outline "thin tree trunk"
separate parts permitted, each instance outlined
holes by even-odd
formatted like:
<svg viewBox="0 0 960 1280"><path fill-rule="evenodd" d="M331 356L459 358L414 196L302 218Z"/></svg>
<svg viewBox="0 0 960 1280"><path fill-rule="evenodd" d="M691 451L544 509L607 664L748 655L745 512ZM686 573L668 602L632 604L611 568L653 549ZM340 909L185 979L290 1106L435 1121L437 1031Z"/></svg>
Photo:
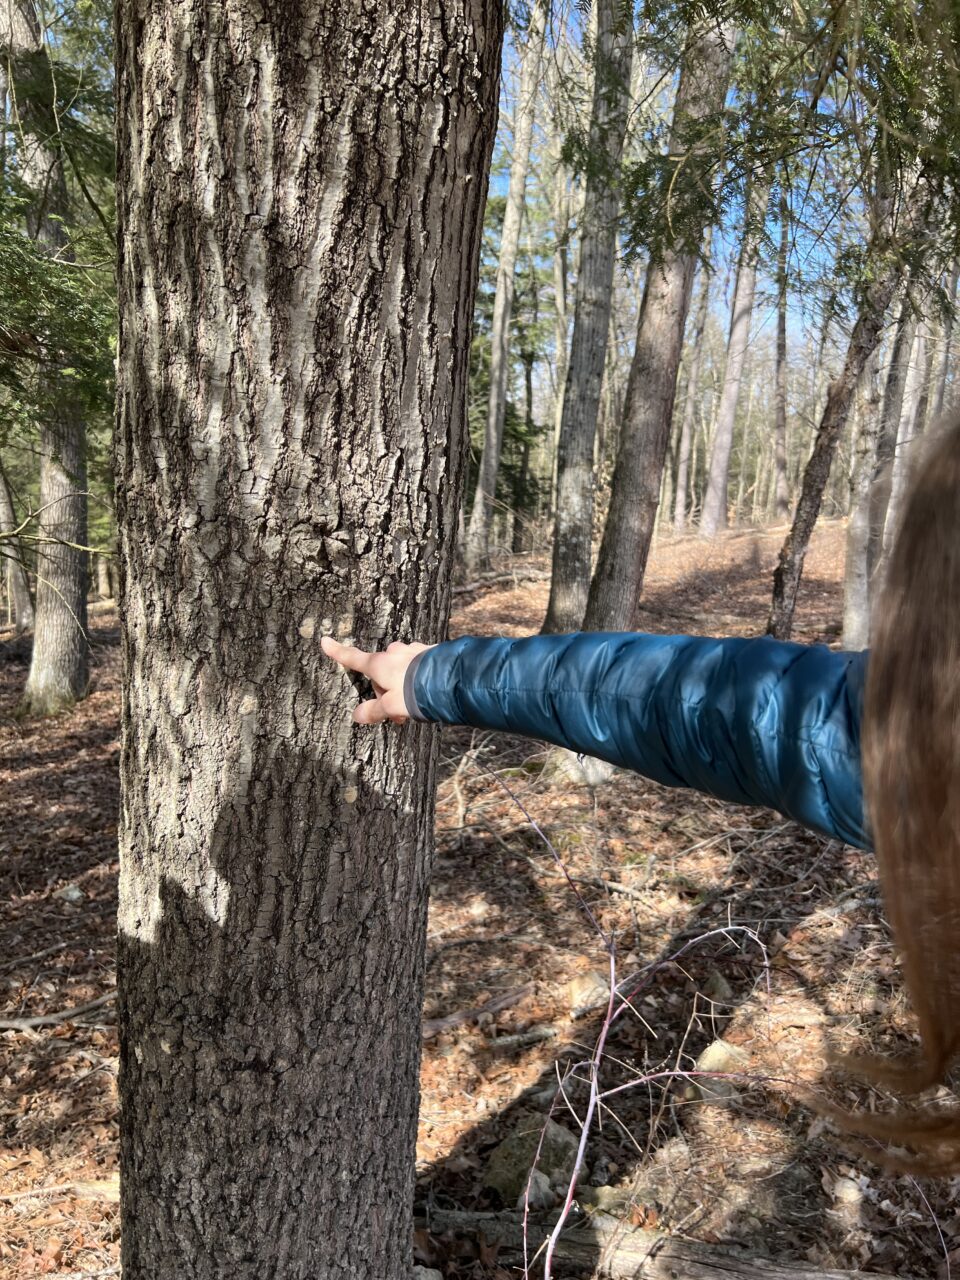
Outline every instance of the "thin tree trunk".
<svg viewBox="0 0 960 1280"><path fill-rule="evenodd" d="M299 7L295 23L281 6L148 0L118 6L117 78L120 329L117 464L126 689L123 709L118 986L120 1040L122 1261L124 1280L409 1279L425 921L432 837L435 731L416 725L386 735L351 725L354 686L320 652L324 632L376 648L397 637L442 638L447 614L457 509L466 455L466 386L474 288L498 93L502 7L500 0L443 0L432 6L353 1Z"/></svg>
<svg viewBox="0 0 960 1280"><path fill-rule="evenodd" d="M37 556L37 588L32 660L20 708L28 714L43 715L58 712L84 696L88 681L88 648L86 618L88 580L85 424L78 404L58 381L56 368L48 372L48 402L39 430L40 480ZM29 234L62 259L72 258L63 223L68 203L61 153L55 144L25 132L21 158L22 178L34 197L27 216ZM0 10L0 44L14 54L46 55L33 0L12 0ZM19 106L28 125L34 108L27 99Z"/></svg>
<svg viewBox="0 0 960 1280"><path fill-rule="evenodd" d="M520 465L516 475L513 498L513 524L511 548L515 554L523 551L526 543L525 530L529 514L527 495L529 483L531 450L535 427L533 413L533 353L524 355L525 422L525 432Z"/></svg>
<svg viewBox="0 0 960 1280"><path fill-rule="evenodd" d="M868 571L872 580L878 571L883 551L883 536L892 483L892 473L903 408L904 393L917 321L916 313L911 297L906 293L902 301L886 378L869 505Z"/></svg>
<svg viewBox="0 0 960 1280"><path fill-rule="evenodd" d="M699 527L700 537L711 538L728 523L728 481L741 383L748 350L755 293L758 255L770 190L770 182L764 178L755 184L747 196L743 240L731 313L729 336L723 384L708 472L707 486Z"/></svg>
<svg viewBox="0 0 960 1280"><path fill-rule="evenodd" d="M801 489L791 529L783 545L774 575L772 605L767 627L767 632L781 639L789 639L806 552L819 512L837 441L846 423L851 403L864 368L877 345L884 317L896 290L898 275L896 267L890 267L867 288L849 342L843 370L830 387L811 456L804 471Z"/></svg>
<svg viewBox="0 0 960 1280"><path fill-rule="evenodd" d="M862 650L869 644L870 621L870 577L868 568L869 518L870 487L875 464L882 403L881 374L876 362L880 351L876 349L869 363L864 410L860 415L860 427L855 446L851 485L850 515L847 526L845 548L843 647L848 650Z"/></svg>
<svg viewBox="0 0 960 1280"><path fill-rule="evenodd" d="M705 234L702 252L701 280L700 293L695 313L694 329L691 342L685 401L679 441L674 513L674 528L677 533L684 531L687 515L687 493L690 468L690 457L694 434L694 417L697 400L705 330L708 316L711 271L709 259L712 239L712 226Z"/></svg>
<svg viewBox="0 0 960 1280"><path fill-rule="evenodd" d="M3 468L0 464L0 565L6 566L8 585L12 595L16 631L18 635L34 626L34 612L22 544L19 538L14 536L14 531L18 528L12 496Z"/></svg>
<svg viewBox="0 0 960 1280"><path fill-rule="evenodd" d="M931 414L933 422L937 423L943 411L947 379L949 370L954 318L954 310L957 301L958 279L960 279L960 258L954 262L950 275L947 290L948 308L943 318L940 335L939 357L935 379L935 389L932 401Z"/></svg>
<svg viewBox="0 0 960 1280"><path fill-rule="evenodd" d="M672 247L648 268L639 318L636 344L629 376L608 517L590 591L584 626L588 630L628 629L634 626L654 525L671 425L683 336L696 262L693 251ZM719 110L725 99L732 57L733 33L728 25L691 38L685 53L674 112L672 149L681 150L684 126Z"/></svg>
<svg viewBox="0 0 960 1280"><path fill-rule="evenodd" d="M591 153L603 158L602 167L588 173L580 237L580 268L576 282L574 321L558 442L556 503L550 595L542 631L555 634L581 627L590 581L594 496L594 447L611 317L619 196L617 182L625 136L633 45L633 23L624 21L621 0L598 0L594 87L590 132Z"/></svg>
<svg viewBox="0 0 960 1280"><path fill-rule="evenodd" d="M777 319L774 442L775 494L774 518L778 522L789 519L789 487L787 475L787 311L788 259L790 228L788 200L785 188L781 187L779 206L780 232L777 265L778 310Z"/></svg>
<svg viewBox="0 0 960 1280"><path fill-rule="evenodd" d="M523 214L546 20L544 0L536 0L530 7L530 24L521 62L514 122L513 151L500 246L491 331L490 388L484 437L472 507L463 552L466 571L471 576L484 567L488 561L494 498L501 457L508 390L510 325L515 287L516 265Z"/></svg>
<svg viewBox="0 0 960 1280"><path fill-rule="evenodd" d="M910 446L917 435L922 431L921 412L924 408L924 387L928 372L926 323L921 317L917 322L903 393L903 402L891 477L890 494L887 508L882 541L884 559L889 556L896 533L900 506L910 470Z"/></svg>

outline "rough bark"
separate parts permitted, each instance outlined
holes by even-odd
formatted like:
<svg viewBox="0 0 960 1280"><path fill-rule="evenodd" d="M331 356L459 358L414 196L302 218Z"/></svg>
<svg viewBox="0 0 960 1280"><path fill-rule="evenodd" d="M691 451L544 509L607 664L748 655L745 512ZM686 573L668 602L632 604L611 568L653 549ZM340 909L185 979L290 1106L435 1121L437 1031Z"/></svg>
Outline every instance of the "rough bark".
<svg viewBox="0 0 960 1280"><path fill-rule="evenodd" d="M756 284L758 254L770 191L770 183L765 178L753 186L747 197L744 232L732 307L725 370L708 472L707 485L699 527L700 537L711 538L728 523L728 482L740 389L748 350Z"/></svg>
<svg viewBox="0 0 960 1280"><path fill-rule="evenodd" d="M779 522L789 519L789 487L787 473L787 297L788 274L787 267L790 231L789 210L785 187L781 189L779 204L780 236L777 263L777 285L778 295L775 390L774 457L774 517Z"/></svg>
<svg viewBox="0 0 960 1280"><path fill-rule="evenodd" d="M669 441L682 343L696 262L695 253L683 246L669 248L647 270L634 353L629 375L607 520L589 595L584 627L591 630L627 630L634 626L659 500L663 468ZM725 99L732 57L733 33L728 25L692 37L685 52L674 110L671 148L679 152L685 125L718 111Z"/></svg>
<svg viewBox="0 0 960 1280"><path fill-rule="evenodd" d="M122 1263L125 1280L410 1278L420 1012L435 750L434 731L415 725L385 734L351 726L352 684L319 651L324 632L375 648L396 637L442 638L466 445L467 363L482 214L496 115L502 15L500 0L271 5L144 1L118 5L117 77L120 322L117 475L124 665L118 999L120 1033Z"/></svg>
<svg viewBox="0 0 960 1280"><path fill-rule="evenodd" d="M870 359L870 370L860 418L860 430L857 437L851 480L850 514L846 531L845 552L843 634L843 648L850 650L861 650L869 644L870 619L870 579L868 567L869 515L870 486L875 463L882 399L880 371L876 366L878 351Z"/></svg>
<svg viewBox="0 0 960 1280"><path fill-rule="evenodd" d="M0 572L5 572L12 597L16 634L21 634L34 625L34 612L22 544L15 532L18 527L12 495L2 465L0 465Z"/></svg>
<svg viewBox="0 0 960 1280"><path fill-rule="evenodd" d="M852 400L862 373L879 340L883 319L893 297L898 279L897 268L889 267L867 289L850 338L842 371L830 387L811 456L806 466L792 526L782 547L774 575L772 605L766 631L780 639L789 639L807 547L817 519L837 442L847 420Z"/></svg>
<svg viewBox="0 0 960 1280"><path fill-rule="evenodd" d="M516 265L523 214L546 20L544 0L534 0L530 7L530 24L522 56L514 120L513 151L499 253L491 331L490 387L483 444L463 553L466 572L471 576L487 565L495 492L501 457L508 390L510 324L514 298Z"/></svg>
<svg viewBox="0 0 960 1280"><path fill-rule="evenodd" d="M708 228L703 244L700 293L695 313L694 329L690 346L690 359L678 451L677 472L673 523L676 532L682 532L686 524L687 512L687 492L690 476L691 451L694 437L694 422L706 324L709 312L709 300L711 271L709 259L713 228Z"/></svg>
<svg viewBox="0 0 960 1280"><path fill-rule="evenodd" d="M39 430L40 480L37 556L37 585L32 660L20 708L28 714L45 715L60 711L85 695L88 679L88 652L86 610L88 580L85 422L74 399L56 384L57 372L54 368L46 374L51 380L48 408ZM62 259L72 256L62 220L69 209L62 158L56 141L30 135L28 127L24 134L19 158L22 178L34 198L27 217L28 233ZM0 45L14 54L43 53L44 47L33 0L12 0L0 8ZM21 115L29 127L32 106L28 100L19 103Z"/></svg>
<svg viewBox="0 0 960 1280"><path fill-rule="evenodd" d="M611 316L619 201L617 178L621 162L628 112L633 42L632 23L624 22L621 0L597 0L594 85L590 127L590 151L603 162L588 174L580 232L580 267L575 286L574 319L558 439L556 501L550 597L542 630L546 633L576 630L582 623L590 580L594 497L594 451Z"/></svg>

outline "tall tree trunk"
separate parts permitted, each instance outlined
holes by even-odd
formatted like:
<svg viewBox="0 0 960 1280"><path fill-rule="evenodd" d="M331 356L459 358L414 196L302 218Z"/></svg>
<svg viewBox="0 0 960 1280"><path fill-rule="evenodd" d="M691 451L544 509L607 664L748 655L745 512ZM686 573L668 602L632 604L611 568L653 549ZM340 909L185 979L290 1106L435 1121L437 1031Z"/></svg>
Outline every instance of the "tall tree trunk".
<svg viewBox="0 0 960 1280"><path fill-rule="evenodd" d="M12 495L2 465L0 465L0 569L5 569L13 601L16 631L18 635L34 626L34 612L22 544L14 532L18 527Z"/></svg>
<svg viewBox="0 0 960 1280"><path fill-rule="evenodd" d="M708 480L699 527L700 537L711 538L728 523L728 479L741 383L748 350L755 293L758 255L770 190L769 180L763 178L754 185L747 195L743 239L731 312L728 346L721 397L708 472Z"/></svg>
<svg viewBox="0 0 960 1280"><path fill-rule="evenodd" d="M695 313L694 329L690 345L690 357L684 406L678 450L677 474L673 522L675 532L682 532L685 526L687 514L687 493L690 470L690 459L695 427L694 420L703 350L704 337L709 310L709 301L711 270L709 259L712 239L712 227L708 227L705 235L702 252L701 280L700 293Z"/></svg>
<svg viewBox="0 0 960 1280"><path fill-rule="evenodd" d="M628 629L634 626L654 525L671 425L683 336L696 264L696 254L685 248L670 248L648 268L638 322L636 345L629 376L612 485L610 509L590 590L584 627L591 630ZM733 32L728 25L691 38L686 50L675 103L671 150L681 151L686 144L679 142L690 123L721 109L726 95L732 56Z"/></svg>
<svg viewBox="0 0 960 1280"><path fill-rule="evenodd" d="M352 685L320 653L323 632L375 647L394 637L442 638L448 608L453 541L466 452L467 365L482 216L496 115L502 15L500 0L298 6L296 22L283 6L147 0L118 6L117 77L120 330L117 465L126 693L123 712L118 981L120 1039L122 1264L126 1280L409 1278L427 879L431 857L435 732L416 725L384 735L351 726Z"/></svg>
<svg viewBox="0 0 960 1280"><path fill-rule="evenodd" d="M925 389L929 371L927 365L927 337L925 320L921 317L917 322L904 386L902 407L895 454L892 466L889 498L883 532L883 558L889 556L896 533L900 505L910 470L910 446L922 429L921 413L925 410Z"/></svg>
<svg viewBox="0 0 960 1280"><path fill-rule="evenodd" d="M767 631L779 639L789 639L806 552L819 512L837 442L847 420L851 403L864 368L877 345L884 317L896 290L899 274L894 266L889 268L865 289L860 311L852 331L842 372L830 386L811 456L804 471L801 489L791 529L782 547L773 582L773 596Z"/></svg>
<svg viewBox="0 0 960 1280"><path fill-rule="evenodd" d="M40 480L37 556L37 590L32 660L20 708L28 714L42 715L58 712L85 695L88 681L88 652L86 608L88 580L85 422L77 402L57 382L57 369L49 370L48 402L39 430ZM27 218L29 234L62 259L72 257L63 221L69 207L59 139L33 136L26 130L21 148L21 176L34 197ZM46 57L34 0L11 0L0 9L0 46L17 56L28 53ZM28 98L19 106L28 127L34 109Z"/></svg>
<svg viewBox="0 0 960 1280"><path fill-rule="evenodd" d="M534 357L532 352L524 352L525 431L520 464L516 474L513 497L513 524L511 548L514 553L519 553L524 550L526 542L525 531L530 512L527 498L530 479L530 463L532 443L535 432L535 426L533 412L533 373Z"/></svg>
<svg viewBox="0 0 960 1280"><path fill-rule="evenodd" d="M868 572L872 580L877 573L883 555L883 534L891 491L893 467L903 410L904 394L917 322L917 316L911 297L906 293L902 301L886 378L869 505Z"/></svg>
<svg viewBox="0 0 960 1280"><path fill-rule="evenodd" d="M510 325L515 287L515 275L524 206L546 19L544 0L535 0L530 9L530 24L521 62L514 121L512 161L500 245L491 331L490 388L484 437L470 519L468 523L463 554L467 574L473 574L486 564L489 552L494 497L501 456L508 390Z"/></svg>
<svg viewBox="0 0 960 1280"><path fill-rule="evenodd" d="M865 376L866 387L860 415L860 429L856 440L851 481L850 515L846 531L845 554L843 633L843 648L850 650L865 649L869 643L870 621L870 578L868 566L869 520L869 502L871 481L875 465L882 399L880 370L877 366L878 348L871 357L868 372Z"/></svg>
<svg viewBox="0 0 960 1280"><path fill-rule="evenodd" d="M778 522L789 519L789 487L787 475L787 343L788 259L790 228L789 211L786 189L781 185L779 205L780 235L777 263L777 279L778 301L776 351L774 443L775 493L774 519Z"/></svg>
<svg viewBox="0 0 960 1280"><path fill-rule="evenodd" d="M556 501L550 596L542 631L555 634L581 627L590 582L594 494L594 447L611 317L619 199L618 178L626 127L633 44L633 24L624 20L621 0L597 0L594 88L590 129L590 153L602 159L602 165L588 173L580 236L580 266L575 289L574 321L558 441Z"/></svg>
<svg viewBox="0 0 960 1280"><path fill-rule="evenodd" d="M947 289L948 308L941 324L939 350L931 408L931 419L935 424L943 412L946 384L949 371L954 318L954 310L957 301L958 279L960 279L960 259L956 259L950 273Z"/></svg>

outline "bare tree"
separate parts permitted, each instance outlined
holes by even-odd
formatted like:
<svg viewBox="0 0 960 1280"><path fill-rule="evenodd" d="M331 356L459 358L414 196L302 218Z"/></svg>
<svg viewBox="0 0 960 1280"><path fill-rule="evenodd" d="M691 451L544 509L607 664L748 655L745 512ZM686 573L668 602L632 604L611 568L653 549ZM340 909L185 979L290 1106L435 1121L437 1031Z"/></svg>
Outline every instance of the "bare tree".
<svg viewBox="0 0 960 1280"><path fill-rule="evenodd" d="M682 341L696 264L696 252L687 245L668 247L649 267L646 278L612 484L610 508L589 595L584 627L591 630L628 629L634 625L659 501L663 468L669 441ZM726 93L732 57L733 31L728 25L691 34L684 56L673 116L671 152L681 154L689 125L721 109ZM696 164L689 155L685 162Z"/></svg>
<svg viewBox="0 0 960 1280"><path fill-rule="evenodd" d="M34 611L22 543L16 532L18 527L13 499L4 469L0 464L0 566L5 570L14 606L16 633L21 634L34 625Z"/></svg>
<svg viewBox="0 0 960 1280"><path fill-rule="evenodd" d="M770 190L769 180L761 179L752 186L747 195L743 238L732 307L724 377L708 472L707 486L699 528L702 537L711 538L727 524L728 479L740 389L749 343L756 284L757 264Z"/></svg>
<svg viewBox="0 0 960 1280"><path fill-rule="evenodd" d="M88 679L88 648L86 628L86 602L88 582L87 527L86 433L82 415L69 393L52 395L39 429L40 493L38 526L36 614L31 664L22 702L23 709L32 714L52 714L85 695ZM19 102L18 162L22 179L34 198L28 216L28 232L59 257L71 256L63 221L68 206L66 180L58 137L48 137L40 130L29 132L33 114L30 101ZM15 59L29 53L45 60L45 48L34 0L7 0L0 8L0 47Z"/></svg>
<svg viewBox="0 0 960 1280"><path fill-rule="evenodd" d="M683 413L677 455L677 472L673 522L675 532L681 532L685 528L687 512L687 492L689 483L691 453L694 436L694 421L697 402L705 332L708 315L711 277L710 251L712 239L712 227L708 227L704 239L702 254L700 295L696 307L693 334L690 342L690 353Z"/></svg>
<svg viewBox="0 0 960 1280"><path fill-rule="evenodd" d="M487 561L494 499L502 449L508 389L510 324L514 299L516 266L521 230L546 21L545 0L534 0L530 8L530 23L522 53L514 120L512 161L500 245L491 331L490 387L484 439L470 519L466 530L464 561L468 573L475 573Z"/></svg>
<svg viewBox="0 0 960 1280"><path fill-rule="evenodd" d="M502 15L501 0L442 0L426 7L393 0L300 6L295 22L284 5L120 0L117 11L119 286L118 506L126 683L123 718L118 984L120 1037L122 1258L124 1278L409 1280L427 881L431 856L435 733L417 725L385 737L350 725L354 688L320 653L324 632L374 648L395 637L441 638L446 625L457 509L466 454L466 380L482 216L497 109Z"/></svg>
<svg viewBox="0 0 960 1280"><path fill-rule="evenodd" d="M787 313L788 291L788 257L790 238L790 219L786 187L781 185L779 204L780 237L777 261L777 319L774 440L774 515L777 522L789 519L789 487L787 475Z"/></svg>
<svg viewBox="0 0 960 1280"><path fill-rule="evenodd" d="M621 0L598 0L593 102L590 126L590 149L595 165L588 173L580 236L580 267L576 283L573 329L558 441L556 501L551 586L544 632L560 632L577 629L582 623L590 583L594 480L594 447L611 316L619 199L617 182L626 129L633 46L632 23L625 21Z"/></svg>

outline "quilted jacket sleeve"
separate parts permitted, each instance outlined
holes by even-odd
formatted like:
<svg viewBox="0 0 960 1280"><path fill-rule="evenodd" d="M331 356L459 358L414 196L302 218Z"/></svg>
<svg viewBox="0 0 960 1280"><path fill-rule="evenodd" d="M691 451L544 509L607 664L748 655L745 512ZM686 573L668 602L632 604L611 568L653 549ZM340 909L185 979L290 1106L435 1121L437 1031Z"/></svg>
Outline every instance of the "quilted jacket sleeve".
<svg viewBox="0 0 960 1280"><path fill-rule="evenodd" d="M863 812L860 764L860 715L867 654L837 653L824 648L760 639L717 639L625 633L581 633L514 640L462 637L422 652L408 670L405 692L408 709L418 719L526 734L628 768L665 785L694 788L728 801L769 806L815 830L863 848L871 847Z"/></svg>

